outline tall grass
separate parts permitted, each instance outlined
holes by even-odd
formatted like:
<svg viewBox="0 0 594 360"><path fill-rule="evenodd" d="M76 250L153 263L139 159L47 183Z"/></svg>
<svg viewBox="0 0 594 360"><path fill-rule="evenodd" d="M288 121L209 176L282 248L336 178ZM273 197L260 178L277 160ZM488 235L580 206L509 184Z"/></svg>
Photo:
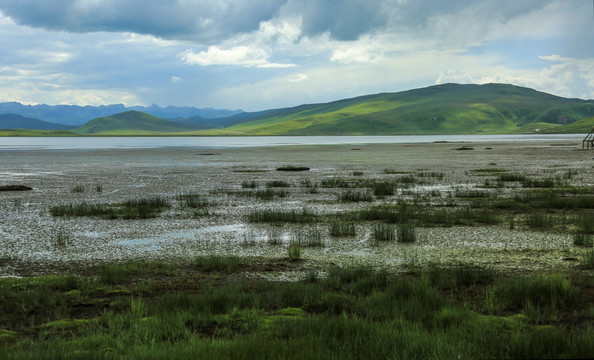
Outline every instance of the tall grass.
<svg viewBox="0 0 594 360"><path fill-rule="evenodd" d="M290 211L282 210L267 209L263 210L254 210L249 213L247 217L249 222L260 223L296 223L301 224L308 223L312 223L316 221L316 215L304 207L302 210L288 210Z"/></svg>
<svg viewBox="0 0 594 360"><path fill-rule="evenodd" d="M196 268L202 271L214 271L225 272L230 273L236 271L239 267L244 265L244 261L240 257L236 256L210 255L200 256L196 257L194 261Z"/></svg>
<svg viewBox="0 0 594 360"><path fill-rule="evenodd" d="M373 201L373 198L371 194L367 192L361 192L348 190L347 192L343 193L338 197L339 201L344 202L369 202Z"/></svg>
<svg viewBox="0 0 594 360"><path fill-rule="evenodd" d="M129 200L121 204L110 205L100 204L89 204L85 203L53 206L49 209L52 216L95 216L110 219L139 219L155 217L166 208L170 206L166 198L158 197L152 198L145 198Z"/></svg>
<svg viewBox="0 0 594 360"><path fill-rule="evenodd" d="M373 227L372 236L375 241L396 241L396 230L394 226L390 224L386 224L380 223L382 224L377 224Z"/></svg>
<svg viewBox="0 0 594 360"><path fill-rule="evenodd" d="M329 223L329 232L330 236L338 237L345 236L356 236L356 228L354 222L348 222L336 220Z"/></svg>

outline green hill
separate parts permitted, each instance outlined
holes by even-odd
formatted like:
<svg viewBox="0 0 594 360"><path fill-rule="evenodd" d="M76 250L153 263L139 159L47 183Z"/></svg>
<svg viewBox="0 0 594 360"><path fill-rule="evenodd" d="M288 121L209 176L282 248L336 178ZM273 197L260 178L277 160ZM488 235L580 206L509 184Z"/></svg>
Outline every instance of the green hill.
<svg viewBox="0 0 594 360"><path fill-rule="evenodd" d="M167 134L179 134L190 131L195 130L195 126L170 121L138 111L127 111L115 115L93 119L75 130L78 134L101 135L144 135Z"/></svg>
<svg viewBox="0 0 594 360"><path fill-rule="evenodd" d="M582 131L587 125L579 126L579 122L594 115L594 101L562 98L527 88L504 84L469 85L445 84L395 93L387 93L365 96L323 104L304 105L292 108L268 112L249 121L221 129L199 132L204 134L265 135L339 135L434 134L486 134Z"/></svg>

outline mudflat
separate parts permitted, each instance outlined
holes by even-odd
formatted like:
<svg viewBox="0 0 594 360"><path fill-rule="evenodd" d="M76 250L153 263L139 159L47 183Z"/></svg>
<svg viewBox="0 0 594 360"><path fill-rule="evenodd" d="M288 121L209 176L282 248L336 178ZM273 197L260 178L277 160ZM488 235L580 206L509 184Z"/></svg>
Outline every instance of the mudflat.
<svg viewBox="0 0 594 360"><path fill-rule="evenodd" d="M594 170L594 151L581 149L581 143L533 142L393 144L298 146L206 150L193 148L101 150L5 151L0 154L0 185L25 185L34 190L0 192L0 276L47 274L96 264L141 259L185 262L206 254L237 255L255 260L286 258L290 243L301 244L301 260L290 271L266 273L257 276L286 279L296 278L309 268L362 263L402 271L415 264L465 262L512 272L559 271L579 265L579 260L589 248L573 244L581 216L592 211L586 207L540 208L539 202L525 207L527 196L549 195L558 197L589 196ZM86 204L115 208L128 201L155 198L168 202L156 215L145 218L57 215L56 207ZM256 215L293 212L310 216L307 221L267 220ZM414 227L414 241L400 242L399 225L404 222ZM394 240L378 238L378 227L383 224L391 226L386 231L396 233ZM355 230L345 235L332 234L332 225L345 224ZM370 210L403 215L395 218L368 217ZM276 171L280 166L309 167L306 171ZM385 193L375 191L377 184L385 184L394 191ZM459 212L459 217L441 221L436 218ZM487 220L473 215L476 211L493 216ZM542 226L533 218L535 213L544 218Z"/></svg>

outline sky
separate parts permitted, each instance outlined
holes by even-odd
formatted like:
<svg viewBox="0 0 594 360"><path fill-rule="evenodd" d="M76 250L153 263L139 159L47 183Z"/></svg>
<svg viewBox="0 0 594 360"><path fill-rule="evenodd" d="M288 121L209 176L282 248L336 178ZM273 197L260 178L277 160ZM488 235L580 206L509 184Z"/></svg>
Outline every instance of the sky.
<svg viewBox="0 0 594 360"><path fill-rule="evenodd" d="M571 98L594 99L594 2L588 0L206 0L0 0L0 102L16 101L26 104L105 105L109 104L211 107L253 111L325 102L374 93L399 91L445 83L508 83Z"/></svg>

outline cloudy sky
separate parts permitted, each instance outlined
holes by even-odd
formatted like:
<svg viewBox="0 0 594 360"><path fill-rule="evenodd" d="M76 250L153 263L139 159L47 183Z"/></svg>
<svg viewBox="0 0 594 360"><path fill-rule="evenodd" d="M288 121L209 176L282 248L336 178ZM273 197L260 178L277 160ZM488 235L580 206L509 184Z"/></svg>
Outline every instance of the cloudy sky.
<svg viewBox="0 0 594 360"><path fill-rule="evenodd" d="M215 0L0 0L0 102L91 105L122 103L126 105L168 105L225 108L251 111L328 101L372 93L398 91L448 82L469 83L511 83L567 97L594 99L594 10L592 0Z"/></svg>

